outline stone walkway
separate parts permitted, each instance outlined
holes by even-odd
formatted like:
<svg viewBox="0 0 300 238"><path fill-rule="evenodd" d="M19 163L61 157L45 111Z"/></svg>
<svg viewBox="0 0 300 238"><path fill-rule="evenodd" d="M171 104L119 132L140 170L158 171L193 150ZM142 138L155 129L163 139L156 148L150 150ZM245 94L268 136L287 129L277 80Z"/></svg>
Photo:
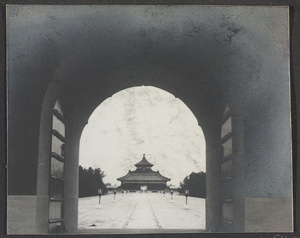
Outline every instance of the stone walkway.
<svg viewBox="0 0 300 238"><path fill-rule="evenodd" d="M185 206L185 196L175 195L171 201L171 194L151 193L131 193L129 194L117 194L115 200L113 194L102 196L101 199L101 205L99 205L99 198L97 197L83 198L79 199L79 224L77 228L86 230L93 229L120 229L124 230L137 229L163 230L168 229L188 229L205 230L205 199L188 197L188 207Z"/></svg>

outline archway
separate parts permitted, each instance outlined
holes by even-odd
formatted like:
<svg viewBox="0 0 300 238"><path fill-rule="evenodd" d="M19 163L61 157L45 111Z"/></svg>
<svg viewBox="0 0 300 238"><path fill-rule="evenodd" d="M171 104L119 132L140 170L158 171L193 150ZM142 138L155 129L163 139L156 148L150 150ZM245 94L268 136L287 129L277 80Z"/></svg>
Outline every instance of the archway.
<svg viewBox="0 0 300 238"><path fill-rule="evenodd" d="M227 118L224 101L214 106L214 110L219 107L220 112L216 115L216 111L210 110L209 98L204 99L200 93L202 90L192 85L186 84L186 78L175 71L151 64L137 65L118 70L105 78L107 88L103 88L103 82L96 82L83 94L79 105L75 108L71 117L66 117L68 121L66 125L66 141L65 186L65 203L64 212L65 216L64 223L67 230L72 231L76 230L78 225L77 215L78 197L77 183L73 182L78 180L78 152L80 137L82 130L86 124L89 116L101 101L105 99L105 95L109 95L114 88L116 92L123 88L127 88L131 86L135 86L138 80L143 79L155 85L175 93L177 97L184 98L186 103L193 112L202 128L206 138L207 172L207 192L206 207L207 231L244 231L246 222L245 217L244 172L244 145L243 114L238 104L238 100L229 100L233 97L235 99L235 92L228 92L228 105L230 105L230 110L232 129L232 156L233 160L232 169L234 180L232 180L232 197L222 202L228 203L230 199L232 203L229 207L222 207L220 200L222 184L221 177L221 166L220 162L221 154L220 145L220 140L222 136L221 130L223 121L223 113ZM174 79L169 84L165 84L170 78ZM92 98L94 104L88 104ZM201 107L197 107L199 102L201 103ZM180 92L175 89L181 88ZM187 91L192 94L186 94Z"/></svg>
<svg viewBox="0 0 300 238"><path fill-rule="evenodd" d="M162 88L170 90L167 91L175 92L176 97L183 98L187 105L192 110L204 132L206 140L207 170L207 200L206 198L207 229L212 230L219 230L220 211L219 206L220 197L219 189L214 189L220 187L220 166L219 161L220 155L221 118L222 112L218 118L215 110L210 110L210 106L208 101L203 101L203 96L198 90L200 89L186 83L186 78L174 71L151 64L145 65L137 65L122 69L106 77L107 87L108 91L103 90L103 84L98 82L92 85L88 91L83 95L79 105L75 108L72 117L66 116L66 142L65 183L65 206L64 210L65 218L64 223L67 230L77 230L78 187L76 181L78 181L78 151L81 132L87 122L88 118L94 109L103 98L103 95L107 95L114 87L117 92L120 86L126 88L137 80L142 79ZM93 105L86 105L92 98L95 99ZM202 102L200 107L195 101ZM190 94L186 94L186 91L195 93ZM100 89L105 94L99 94ZM125 80L127 87L124 87ZM40 211L41 216L45 215ZM243 133L240 129L238 133ZM166 80L172 78L172 81ZM219 107L215 105L215 109Z"/></svg>
<svg viewBox="0 0 300 238"><path fill-rule="evenodd" d="M194 186L190 188L190 195L202 197L198 199L191 197L193 208L186 216L190 222L176 224L185 213L184 204L184 192L180 197L178 192L183 193L178 189L183 179L193 173L197 173L206 172L205 160L205 140L202 130L198 125L196 118L184 103L173 95L158 88L147 86L140 86L126 89L116 93L99 105L91 115L88 123L83 130L80 145L79 164L83 167L99 168L107 175L104 177L105 183L109 182L116 190L125 189L127 194L117 195L117 202L128 204L120 207L126 207L126 211L120 210L119 216L115 216L116 212L110 213L116 204L109 201L107 196L103 197L105 203L110 204L111 208L106 205L101 209L106 215L95 215L102 212L94 208L94 215L85 216L87 206L93 207L98 198L80 199L79 208L79 228L88 228L93 224L93 228L106 228L111 227L111 221L115 224L115 229L133 228L137 229L141 227L154 229L158 226L162 229L186 229L191 228L201 230L205 230L205 201L201 198L205 198L205 187L199 187L196 191ZM155 165L144 174L150 181L140 181L146 184L147 196L141 196L149 202L136 200L140 194L133 193L128 197L128 192L138 192L140 185L135 185L128 180L129 184L119 188L117 178L127 174L129 170L134 170L133 164L137 163L143 153L146 153L146 160ZM145 209L144 213L148 214L145 222L127 223L129 214L139 214L144 207L140 205L135 209L138 203L145 203L148 207L152 202L151 209ZM165 188L156 181L152 184L150 179L159 178L154 174L159 170L159 174L171 179ZM173 217L163 217L167 212L162 213L158 201L164 202L165 206L169 208L169 212L174 212ZM170 201L178 205L171 209L169 201L170 187L174 193L175 198ZM161 194L167 188L168 195ZM86 186L80 188L85 189L89 185L85 182ZM138 202L134 206L132 201ZM84 193L89 195L89 190ZM94 188L95 194L98 189ZM153 177L149 178L150 173ZM129 208L130 212L126 213ZM158 197L166 200L158 199Z"/></svg>
<svg viewBox="0 0 300 238"><path fill-rule="evenodd" d="M78 199L77 183L74 182L74 178L78 179L78 173L77 169L78 165L78 149L81 132L86 123L89 114L84 113L80 110L86 106L84 101L82 101L83 107L78 107L78 115L71 118L66 117L66 146L65 179L65 222L67 229L73 230L77 228L77 220L76 222L77 210L73 208L77 206L77 197ZM155 79L160 75L164 75L164 77L176 79L180 79L182 76L174 74L174 72L152 65L147 65L143 66L139 65L139 67L126 68L114 74L108 78L108 82L113 82L114 79L118 78L122 75L124 76L125 70L130 76L130 71L135 72L137 78L142 78L142 76L148 75L147 80L149 80L149 75ZM48 211L45 204L46 200L44 200L44 205L38 205L38 209L43 209L45 212L39 211L37 218L38 223L40 223L44 220L44 225L42 229L45 229L45 218ZM55 98L57 98L57 91L56 89L52 95L51 100L45 97L46 106L50 101L50 106L47 106L48 110L45 115L52 115L51 102L55 102ZM47 188L43 183L47 181L46 174L47 173L41 172L45 167L46 162L41 161L40 163L42 167L39 174L45 178L38 181L45 181L40 183L46 194ZM90 94L97 91L98 85L91 85L91 91L86 94ZM219 154L217 139L215 140L214 145L215 153ZM40 131L48 131L50 120L46 121L42 120L42 124L48 124L47 128ZM46 197L38 192L38 198L48 199ZM46 154L44 149L41 148L40 154ZM90 106L88 111L93 111ZM214 152L208 150L211 155ZM215 175L213 179L217 180ZM153 75L154 71L157 75ZM52 92L50 88L48 92ZM217 127L213 127L215 131ZM220 135L216 133L216 137ZM210 124L213 121L209 120ZM141 72L144 75L140 75ZM50 144L50 141L46 142ZM180 82L185 82L185 80ZM171 91L172 87L170 87Z"/></svg>

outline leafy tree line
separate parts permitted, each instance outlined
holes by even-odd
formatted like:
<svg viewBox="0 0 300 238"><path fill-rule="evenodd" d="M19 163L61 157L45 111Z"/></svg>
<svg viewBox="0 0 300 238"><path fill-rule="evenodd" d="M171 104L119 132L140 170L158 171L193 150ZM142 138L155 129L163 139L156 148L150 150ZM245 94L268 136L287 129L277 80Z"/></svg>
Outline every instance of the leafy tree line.
<svg viewBox="0 0 300 238"><path fill-rule="evenodd" d="M180 189L178 189L179 193L184 194L185 192L185 190L189 190L189 196L204 198L206 197L206 174L203 172L197 172L199 173L192 172L190 175L185 177L183 181L183 182L180 183Z"/></svg>
<svg viewBox="0 0 300 238"><path fill-rule="evenodd" d="M81 166L79 166L79 197L85 197L98 195L98 189L102 189L102 194L107 193L107 190L105 185L102 180L105 176L104 172L99 168L94 169L90 167L88 169L84 168Z"/></svg>

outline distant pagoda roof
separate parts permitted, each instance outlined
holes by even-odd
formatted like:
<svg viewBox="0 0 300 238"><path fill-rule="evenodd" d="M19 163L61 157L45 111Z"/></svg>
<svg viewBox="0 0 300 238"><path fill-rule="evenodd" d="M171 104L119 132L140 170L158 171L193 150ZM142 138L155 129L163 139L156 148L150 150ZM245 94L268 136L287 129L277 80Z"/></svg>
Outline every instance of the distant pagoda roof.
<svg viewBox="0 0 300 238"><path fill-rule="evenodd" d="M151 167L154 165L152 164L146 160L145 155L144 153L143 156L143 157L141 161L134 165L137 167Z"/></svg>
<svg viewBox="0 0 300 238"><path fill-rule="evenodd" d="M130 171L124 176L116 179L119 181L128 182L147 182L145 181L152 182L166 182L172 180L160 174L158 170L157 173L150 168L154 165L152 164L146 160L145 155L143 155L143 159L135 165L138 168L134 171Z"/></svg>

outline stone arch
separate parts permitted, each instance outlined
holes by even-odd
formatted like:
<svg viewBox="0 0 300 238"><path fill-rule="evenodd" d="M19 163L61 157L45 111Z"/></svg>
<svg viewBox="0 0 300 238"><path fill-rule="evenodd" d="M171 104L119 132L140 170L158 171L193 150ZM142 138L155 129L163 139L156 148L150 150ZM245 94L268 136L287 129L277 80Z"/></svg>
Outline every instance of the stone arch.
<svg viewBox="0 0 300 238"><path fill-rule="evenodd" d="M78 188L78 171L79 159L78 154L81 133L95 107L113 93L132 86L143 85L147 84L161 88L171 93L185 102L197 119L199 124L203 130L206 139L207 171L207 188L214 188L219 187L219 166L218 159L220 155L219 147L220 119L216 116L215 112L193 84L189 84L189 80L183 75L177 73L167 68L151 64L146 64L142 65L135 65L121 69L109 75L104 79L97 81L81 96L80 104L73 110L72 114L67 115L66 134L66 138L65 185L65 205L64 209L65 219L64 223L68 231L77 230ZM47 208L47 186L43 187L47 173L44 174L45 168L39 168L37 202L38 215L37 220L38 232L45 232ZM207 230L218 230L219 210L219 193L218 189L208 189L207 194ZM64 87L55 82L62 82L59 72L56 76L56 81L49 87L45 96L42 115L42 118L49 116L52 112L53 106L56 99L64 93ZM41 119L40 144L40 154L44 152L43 147L50 142L44 141L45 133L47 126L49 131L49 121ZM47 159L45 156L41 156L39 164L45 165ZM103 88L103 80L107 84ZM197 100L202 105L196 104ZM65 72L61 72L65 78ZM203 112L207 113L203 117ZM143 79L141 82L137 79Z"/></svg>
<svg viewBox="0 0 300 238"><path fill-rule="evenodd" d="M65 225L67 229L71 231L77 229L78 196L77 185L74 181L78 181L78 151L81 133L95 107L108 97L116 92L126 88L134 86L149 85L155 86L170 92L177 97L184 101L194 114L203 130L206 140L207 172L207 200L206 205L207 231L219 231L223 229L220 225L221 216L220 203L220 164L219 160L220 156L220 142L222 113L227 103L231 109L232 117L233 147L235 159L234 166L235 175L234 188L234 198L235 204L233 207L235 221L230 229L236 231L244 231L245 227L245 205L244 182L244 143L243 120L243 110L240 104L241 100L238 93L231 88L228 90L222 84L217 88L206 87L202 90L196 82L170 68L160 66L156 64L145 63L147 64L134 64L127 67L121 68L109 74L102 75L85 89L80 96L77 106L68 111L66 117L67 122L66 131L66 138L65 189ZM46 94L45 99L49 97L52 105L56 97L64 97L64 95L70 95L69 87L67 79L71 76L73 70L69 62L64 68L64 70L57 70L55 76L55 81L50 85ZM216 104L211 104L211 98L203 92L209 90L214 90L221 92L219 100L213 102ZM44 207L38 201L37 206L38 210ZM37 201L41 200L42 196L38 195ZM38 224L42 223L43 219L38 219ZM39 232L46 232L42 228ZM97 74L93 76L97 79ZM43 143L41 138L40 144Z"/></svg>

